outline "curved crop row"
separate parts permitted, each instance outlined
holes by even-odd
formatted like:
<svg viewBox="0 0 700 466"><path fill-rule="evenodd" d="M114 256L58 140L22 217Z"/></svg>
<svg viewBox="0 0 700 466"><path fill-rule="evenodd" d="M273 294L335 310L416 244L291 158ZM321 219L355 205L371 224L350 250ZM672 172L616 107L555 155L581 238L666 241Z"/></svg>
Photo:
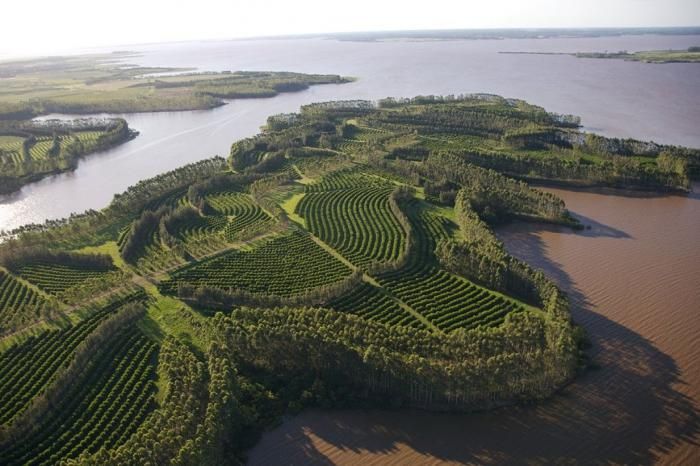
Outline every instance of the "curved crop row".
<svg viewBox="0 0 700 466"><path fill-rule="evenodd" d="M237 289L253 293L261 293L287 297L302 293L307 290L330 284L343 279L351 273L350 269L319 246L306 234L298 231L287 235L270 240L250 251L233 250L204 261L188 265L173 273L170 280L165 281L161 286L165 292L176 293L180 283L186 284L196 287L212 287L226 290Z"/></svg>
<svg viewBox="0 0 700 466"><path fill-rule="evenodd" d="M129 224L121 229L119 232L116 243L119 250L120 251L123 249L128 239L130 234L131 234L132 226L133 225Z"/></svg>
<svg viewBox="0 0 700 466"><path fill-rule="evenodd" d="M483 326L495 326L501 324L508 313L524 310L523 304L479 286L463 278L440 269L433 254L437 240L447 237L445 219L427 212L415 203L407 209L409 219L413 225L416 241L415 249L411 255L405 267L399 270L381 274L378 279L382 285L392 290L394 294L424 316L439 328L447 332L460 328L468 329Z"/></svg>
<svg viewBox="0 0 700 466"><path fill-rule="evenodd" d="M341 170L326 176L321 181L307 185L305 189L306 193L322 192L342 189L346 189L362 187L382 187L393 186L393 184L378 176L369 175L357 168L350 168Z"/></svg>
<svg viewBox="0 0 700 466"><path fill-rule="evenodd" d="M215 233L222 230L226 224L226 219L220 216L200 216L187 222L187 224L181 225L176 231L172 232L176 238L186 242L200 239L201 238Z"/></svg>
<svg viewBox="0 0 700 466"><path fill-rule="evenodd" d="M228 221L223 228L224 237L229 241L234 241L239 237L240 233L248 229L262 227L267 224L270 218L253 200L249 195L238 192L226 192L206 197L209 204L221 215L229 217Z"/></svg>
<svg viewBox="0 0 700 466"><path fill-rule="evenodd" d="M36 142L30 149L30 156L32 160L40 161L45 160L49 158L49 152L53 145L53 138L49 137L39 137Z"/></svg>
<svg viewBox="0 0 700 466"><path fill-rule="evenodd" d="M54 464L63 459L76 457L84 452L94 452L103 447L113 447L124 443L136 430L154 406L154 393L155 357L159 346L142 333L133 323L121 331L114 342L101 354L95 358L95 365L86 375L83 380L77 381L68 396L20 443L14 444L0 454L0 463L8 465L21 464Z"/></svg>
<svg viewBox="0 0 700 466"><path fill-rule="evenodd" d="M21 153L24 139L18 136L4 135L0 135L0 163L7 164L20 164L22 161L22 157Z"/></svg>
<svg viewBox="0 0 700 466"><path fill-rule="evenodd" d="M196 197L194 205L184 191L180 190L161 198L156 205L162 206L156 211L147 211L129 227L121 232L117 240L122 256L127 257L141 269L151 273L176 267L184 261L210 255L227 247L229 243L255 234L264 229L271 219L253 200L249 195L237 191L217 190L212 194Z"/></svg>
<svg viewBox="0 0 700 466"><path fill-rule="evenodd" d="M143 211L148 210L155 211L163 207L176 207L183 204L185 202L187 191L187 187L176 189L162 196L156 198L150 201L144 206Z"/></svg>
<svg viewBox="0 0 700 466"><path fill-rule="evenodd" d="M83 131L64 136L56 136L61 146L72 140L76 140L80 142L86 150L94 150L94 147L97 146L99 137L105 133L102 131ZM29 150L29 154L32 160L37 161L42 161L56 156L59 154L51 154L52 148L54 144L54 138L50 136L41 136L36 138L36 141ZM18 164L23 162L21 153L22 149L22 142L9 145L8 149L12 150L15 154L13 161Z"/></svg>
<svg viewBox="0 0 700 466"><path fill-rule="evenodd" d="M12 276L4 271L0 269L0 330L19 324L31 322L39 318L47 303L41 295Z"/></svg>
<svg viewBox="0 0 700 466"><path fill-rule="evenodd" d="M55 376L58 370L69 361L76 348L98 325L101 321L127 303L143 298L143 293L134 293L114 301L79 323L65 329L49 331L33 337L22 343L12 347L0 355L0 372L3 376L0 380L0 424L6 424L22 411L35 396L42 392Z"/></svg>
<svg viewBox="0 0 700 466"><path fill-rule="evenodd" d="M97 266L62 264L43 261L38 262L25 265L18 270L18 274L23 278L39 287L48 293L53 295L57 295L69 289L82 284L87 280L91 280L103 278L109 273L115 270Z"/></svg>
<svg viewBox="0 0 700 466"><path fill-rule="evenodd" d="M389 295L378 288L368 283L363 283L362 285L339 297L329 302L326 306L332 309L357 315L366 319L375 321L391 325L396 325L409 326L415 328L425 328L422 322L413 315L404 309L393 299Z"/></svg>
<svg viewBox="0 0 700 466"><path fill-rule="evenodd" d="M395 260L400 256L405 240L405 235L399 223L394 216L389 206L389 197L393 188L381 187L338 189L325 192L315 192L306 194L297 207L297 212L304 218L309 229L320 238L334 247L353 263L360 266L365 265L373 261L381 262Z"/></svg>
<svg viewBox="0 0 700 466"><path fill-rule="evenodd" d="M23 138L15 136L3 136L0 140L0 152L6 157L9 164L20 165L25 162L23 154ZM51 153L54 145L54 138L51 136L38 136L29 148L29 156L33 161L40 162L59 155ZM98 138L105 133L101 131L81 131L69 135L57 136L58 143L62 146L64 143L76 140L80 142L86 150L93 150L98 143Z"/></svg>
<svg viewBox="0 0 700 466"><path fill-rule="evenodd" d="M137 262L139 268L151 272L155 272L177 266L183 262L181 258L171 250L165 249L162 245L157 231L152 231L140 257Z"/></svg>
<svg viewBox="0 0 700 466"><path fill-rule="evenodd" d="M67 461L65 465L201 465L242 464L230 446L241 441L239 435L246 424L249 415L242 410L238 397L242 390L236 386L238 382L230 357L233 351L228 345L212 345L207 355L208 365L203 364L188 346L172 338L166 338L159 353L158 371L165 387L160 406L149 415L134 434L118 448L102 448L95 454L85 453L75 460Z"/></svg>
<svg viewBox="0 0 700 466"><path fill-rule="evenodd" d="M353 154L359 152L365 151L367 148L367 142L354 139L347 139L347 138L340 141L335 147L338 151L349 154Z"/></svg>

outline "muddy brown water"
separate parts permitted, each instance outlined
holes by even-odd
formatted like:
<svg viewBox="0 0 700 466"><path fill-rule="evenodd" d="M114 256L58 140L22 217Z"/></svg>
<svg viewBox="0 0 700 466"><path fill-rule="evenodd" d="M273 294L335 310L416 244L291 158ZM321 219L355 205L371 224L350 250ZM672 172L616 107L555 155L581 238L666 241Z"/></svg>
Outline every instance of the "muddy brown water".
<svg viewBox="0 0 700 466"><path fill-rule="evenodd" d="M700 464L700 342L700 244L700 185L688 196L652 196L618 191L598 192L548 189L565 199L569 208L591 229L580 232L528 224L513 224L498 231L511 253L544 270L568 292L572 300L574 319L586 328L594 347L589 351L600 368L584 374L550 400L537 406L506 408L492 412L456 415L404 410L392 411L306 411L265 435L249 455L250 464L527 464Z"/></svg>

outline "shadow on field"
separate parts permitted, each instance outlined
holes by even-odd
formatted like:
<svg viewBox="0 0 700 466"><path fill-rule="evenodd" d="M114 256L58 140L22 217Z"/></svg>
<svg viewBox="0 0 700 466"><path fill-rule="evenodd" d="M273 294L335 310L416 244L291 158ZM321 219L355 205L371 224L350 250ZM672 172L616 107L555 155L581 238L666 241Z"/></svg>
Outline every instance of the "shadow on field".
<svg viewBox="0 0 700 466"><path fill-rule="evenodd" d="M601 369L589 371L546 402L538 405L505 408L490 412L466 414L443 414L409 410L385 411L308 411L268 433L250 453L250 464L287 464L382 463L381 453L401 453L391 459L395 464L424 463L432 460L487 464L607 464L612 463L650 465L664 452L672 449L683 440L696 444L700 431L700 415L692 400L675 389L682 382L675 361L640 335L594 311L584 296L558 264L548 259L543 244L532 227L509 237L506 244L521 259L543 270L568 292L572 303L574 320L586 329L593 345L590 355Z"/></svg>

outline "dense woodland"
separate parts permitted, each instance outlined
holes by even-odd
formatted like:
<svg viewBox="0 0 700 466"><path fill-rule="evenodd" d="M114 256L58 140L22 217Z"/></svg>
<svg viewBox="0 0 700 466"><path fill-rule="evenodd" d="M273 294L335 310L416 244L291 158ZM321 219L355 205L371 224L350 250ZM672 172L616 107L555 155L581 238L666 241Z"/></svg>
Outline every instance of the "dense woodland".
<svg viewBox="0 0 700 466"><path fill-rule="evenodd" d="M107 208L8 232L0 252L0 464L238 464L266 427L307 407L391 406L453 411L478 410L548 398L586 366L582 332L571 319L567 297L546 275L509 255L492 230L504 222L543 222L582 228L561 199L527 185L527 179L579 185L611 185L645 189L684 190L697 167L698 151L627 140L616 140L580 133L577 117L553 114L524 102L486 95L321 103L303 107L299 113L273 116L259 135L233 143L229 159L211 158L141 182L116 197Z"/></svg>

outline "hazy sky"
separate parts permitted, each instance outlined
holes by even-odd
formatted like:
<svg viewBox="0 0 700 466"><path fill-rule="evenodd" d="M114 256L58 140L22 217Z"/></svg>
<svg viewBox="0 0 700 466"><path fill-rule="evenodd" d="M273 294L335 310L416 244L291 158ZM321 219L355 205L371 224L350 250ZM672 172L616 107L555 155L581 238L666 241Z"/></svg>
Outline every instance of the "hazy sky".
<svg viewBox="0 0 700 466"><path fill-rule="evenodd" d="M246 37L267 35L357 31L416 29L546 27L682 26L700 26L700 0L404 0L400 1L364 0L246 0L5 0L0 8L3 20L0 29L0 57L56 53L73 49L111 45L123 45L148 42Z"/></svg>

